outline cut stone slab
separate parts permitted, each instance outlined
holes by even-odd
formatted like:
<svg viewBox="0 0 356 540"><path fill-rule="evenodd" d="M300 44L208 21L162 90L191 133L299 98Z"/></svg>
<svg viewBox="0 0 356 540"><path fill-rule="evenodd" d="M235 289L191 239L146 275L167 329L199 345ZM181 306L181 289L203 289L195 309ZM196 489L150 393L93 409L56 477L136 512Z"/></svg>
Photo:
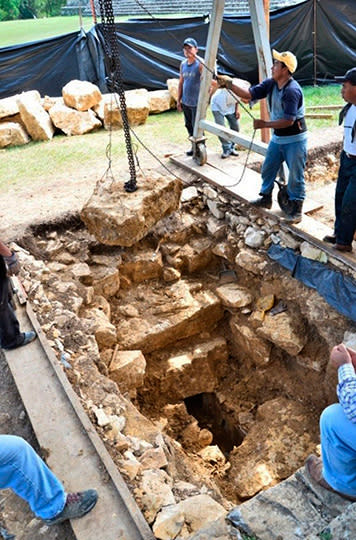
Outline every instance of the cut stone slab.
<svg viewBox="0 0 356 540"><path fill-rule="evenodd" d="M92 196L81 211L81 218L87 227L90 233L94 235L99 242L108 245L116 245L128 247L133 245L147 235L155 224L165 216L173 212L178 208L183 185L181 181L175 178L167 177L160 177L155 179L147 180L139 185L137 190L131 194L126 192L123 184L116 184L108 189L95 190Z"/></svg>
<svg viewBox="0 0 356 540"><path fill-rule="evenodd" d="M111 362L109 368L109 377L118 384L121 392L128 392L131 398L136 396L136 389L143 385L144 378L146 367L146 361L141 351L138 350L134 351L118 351L114 358Z"/></svg>
<svg viewBox="0 0 356 540"><path fill-rule="evenodd" d="M160 113L171 109L171 101L172 99L169 90L155 90L149 92L149 100L150 114Z"/></svg>
<svg viewBox="0 0 356 540"><path fill-rule="evenodd" d="M27 144L30 140L29 136L19 123L12 122L5 122L0 124L0 148L3 148L11 146L18 146L22 145Z"/></svg>
<svg viewBox="0 0 356 540"><path fill-rule="evenodd" d="M29 133L33 140L49 140L53 138L54 132L54 127L49 115L42 106L40 93L36 91L30 91L18 95L17 103L21 118L25 125L28 133Z"/></svg>
<svg viewBox="0 0 356 540"><path fill-rule="evenodd" d="M126 299L127 303L133 303L140 308L138 317L121 320L117 326L119 349L132 350L136 349L141 350L145 353L160 349L179 340L208 331L215 326L223 316L220 300L210 291L198 289L199 283L180 280L180 281L160 290L144 291L139 287Z"/></svg>
<svg viewBox="0 0 356 540"><path fill-rule="evenodd" d="M125 92L127 116L130 126L137 126L145 123L148 117L150 108L149 109L148 91L142 92L136 91L132 93ZM120 103L117 99L104 102L104 125L105 129L110 129L110 127L114 130L122 128L122 120L120 107Z"/></svg>
<svg viewBox="0 0 356 540"><path fill-rule="evenodd" d="M166 81L169 92L171 96L175 101L176 103L178 100L178 93L179 79L167 79L167 81Z"/></svg>

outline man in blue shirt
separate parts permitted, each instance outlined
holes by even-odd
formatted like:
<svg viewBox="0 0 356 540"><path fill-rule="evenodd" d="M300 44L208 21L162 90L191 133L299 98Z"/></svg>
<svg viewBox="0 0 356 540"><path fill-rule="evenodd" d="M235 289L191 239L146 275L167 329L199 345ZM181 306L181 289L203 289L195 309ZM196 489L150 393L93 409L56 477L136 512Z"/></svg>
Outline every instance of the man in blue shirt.
<svg viewBox="0 0 356 540"><path fill-rule="evenodd" d="M273 129L273 133L262 168L262 184L259 198L251 203L257 206L270 209L272 205L272 193L275 179L284 160L287 164L289 169L289 176L287 188L288 202L283 209L286 214L286 220L292 223L301 222L303 202L305 198L305 185L304 172L307 154L307 136L304 115L304 100L301 86L291 77L297 67L297 60L294 54L289 51L279 53L273 49L272 53L274 61L272 69L272 78L265 79L262 83L251 87L247 90L237 85L228 77L218 77L218 82L230 89L240 98L251 101L262 99L267 97L270 109L270 120L254 119L254 129L260 129L268 127Z"/></svg>
<svg viewBox="0 0 356 540"><path fill-rule="evenodd" d="M356 352L342 344L333 347L330 357L330 364L338 370L338 381L337 392L339 403L328 406L323 412L320 419L321 446L322 460L313 454L308 457L305 464L307 472L314 482L328 490L333 491L350 500L356 501L356 376L355 372L356 362Z"/></svg>
<svg viewBox="0 0 356 540"><path fill-rule="evenodd" d="M177 107L178 111L183 111L185 120L185 126L190 137L193 136L193 133L198 101L202 68L202 63L197 59L198 47L196 40L190 37L185 39L183 46L183 51L186 58L181 64L180 69L180 75L178 89L178 96ZM193 156L193 147L185 153L189 156Z"/></svg>

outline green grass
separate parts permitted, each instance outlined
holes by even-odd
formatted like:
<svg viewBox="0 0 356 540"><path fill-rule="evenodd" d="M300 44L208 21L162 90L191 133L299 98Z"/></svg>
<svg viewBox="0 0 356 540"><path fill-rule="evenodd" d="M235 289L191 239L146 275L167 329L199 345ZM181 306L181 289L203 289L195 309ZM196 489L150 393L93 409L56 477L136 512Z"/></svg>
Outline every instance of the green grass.
<svg viewBox="0 0 356 540"><path fill-rule="evenodd" d="M80 27L79 15L74 16L62 16L46 18L9 21L0 21L0 48L44 39L57 36L75 31L79 31ZM93 25L92 17L83 17L82 20L84 29L88 31ZM159 17L169 17L175 18L185 17L181 14L164 15ZM123 16L121 17L115 17L115 21L126 21L129 17ZM142 17L148 17L144 12Z"/></svg>
<svg viewBox="0 0 356 540"><path fill-rule="evenodd" d="M18 44L35 41L68 33L80 30L79 16L69 16L67 17L55 17L39 19L31 19L12 21L0 21L0 47L5 47ZM85 30L89 30L93 26L92 17L83 17L83 26Z"/></svg>
<svg viewBox="0 0 356 540"><path fill-rule="evenodd" d="M72 175L73 171L81 177L95 174L99 177L105 172L107 165L106 150L109 140L108 131L102 129L96 132L80 136L67 137L63 135L56 135L51 141L43 142L31 142L27 145L0 150L0 158L3 162L6 158L6 174L0 174L0 191L15 189L17 185L31 184L35 187L45 185L49 178L54 176L65 179L69 170ZM189 145L183 119L183 115L174 110L165 113L156 115L150 115L145 125L135 127L134 130L146 146L162 160L168 152L179 153L185 151ZM339 95L340 86L325 86L320 88L308 87L304 88L307 105L344 103ZM119 175L123 162L126 166L126 150L122 131L113 131L112 140L112 156L113 170ZM337 123L337 111L333 120L308 120L308 127L311 132L318 128L332 129ZM240 124L242 133L252 136L253 131L251 118L242 109ZM220 144L216 136L208 133L207 140L208 151L215 152L220 152ZM149 155L138 143L138 156L143 169ZM252 112L255 117L259 117L259 107L255 106ZM207 119L212 120L212 113L208 110ZM135 136L131 140L136 144Z"/></svg>

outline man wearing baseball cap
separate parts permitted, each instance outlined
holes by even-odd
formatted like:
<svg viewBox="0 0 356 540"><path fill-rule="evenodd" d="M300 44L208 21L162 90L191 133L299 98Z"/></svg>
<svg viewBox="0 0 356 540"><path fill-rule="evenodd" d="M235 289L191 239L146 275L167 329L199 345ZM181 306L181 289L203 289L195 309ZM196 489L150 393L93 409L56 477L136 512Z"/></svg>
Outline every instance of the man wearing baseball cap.
<svg viewBox="0 0 356 540"><path fill-rule="evenodd" d="M286 215L285 219L292 223L299 223L302 218L302 208L305 195L305 183L304 174L307 152L307 130L304 117L304 100L301 86L291 77L297 68L297 59L293 53L289 51L279 52L273 49L272 54L274 61L272 69L272 77L265 80L258 85L252 86L247 90L233 83L231 77L218 77L218 83L226 86L243 99L251 101L259 100L268 97L270 112L270 120L254 119L254 129L260 129L266 127L273 128L273 133L262 168L262 184L258 199L250 202L255 206L270 209L272 205L272 193L275 180L283 161L287 163L289 170L289 176L287 188L287 199L284 203L282 209Z"/></svg>
<svg viewBox="0 0 356 540"><path fill-rule="evenodd" d="M356 227L356 66L346 72L344 76L335 77L335 80L342 83L341 95L347 103L340 114L339 124L344 123L344 133L343 150L340 157L340 164L335 194L335 216L334 235L324 237L324 241L334 244L335 249L339 251L348 252L352 252L352 243Z"/></svg>
<svg viewBox="0 0 356 540"><path fill-rule="evenodd" d="M180 75L178 89L178 94L177 109L184 112L185 126L190 137L194 134L193 133L198 101L202 68L202 63L197 59L198 46L197 42L193 37L189 37L184 40L183 47L183 51L186 58L181 64L180 69ZM193 147L185 153L189 156L193 156Z"/></svg>

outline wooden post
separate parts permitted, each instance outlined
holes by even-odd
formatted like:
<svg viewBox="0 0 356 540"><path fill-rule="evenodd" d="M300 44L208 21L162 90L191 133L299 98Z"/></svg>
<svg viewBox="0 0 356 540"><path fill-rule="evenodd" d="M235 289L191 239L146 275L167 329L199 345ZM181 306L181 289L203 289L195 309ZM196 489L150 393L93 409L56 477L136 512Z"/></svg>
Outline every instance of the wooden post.
<svg viewBox="0 0 356 540"><path fill-rule="evenodd" d="M270 0L263 0L265 17L267 32L268 39L270 39L270 20L269 16ZM269 120L269 113L266 99L260 100L260 115L263 120ZM268 143L270 140L270 128L263 128L261 131L261 138L262 142ZM260 83L263 79L259 70L259 77Z"/></svg>
<svg viewBox="0 0 356 540"><path fill-rule="evenodd" d="M272 58L270 47L269 38L269 0L249 0L250 13L253 32L256 47L259 69L259 76L261 80L271 76ZM268 119L268 114L266 102L261 107L261 117L264 119ZM265 143L269 141L269 129L260 130L266 132L262 135L262 139Z"/></svg>
<svg viewBox="0 0 356 540"><path fill-rule="evenodd" d="M225 0L215 0L213 4L213 9L211 14L204 63L207 68L203 67L196 117L194 128L193 136L196 140L203 136L203 130L199 125L201 119L205 120L209 97L209 92L215 67L217 54L221 31L224 10Z"/></svg>

